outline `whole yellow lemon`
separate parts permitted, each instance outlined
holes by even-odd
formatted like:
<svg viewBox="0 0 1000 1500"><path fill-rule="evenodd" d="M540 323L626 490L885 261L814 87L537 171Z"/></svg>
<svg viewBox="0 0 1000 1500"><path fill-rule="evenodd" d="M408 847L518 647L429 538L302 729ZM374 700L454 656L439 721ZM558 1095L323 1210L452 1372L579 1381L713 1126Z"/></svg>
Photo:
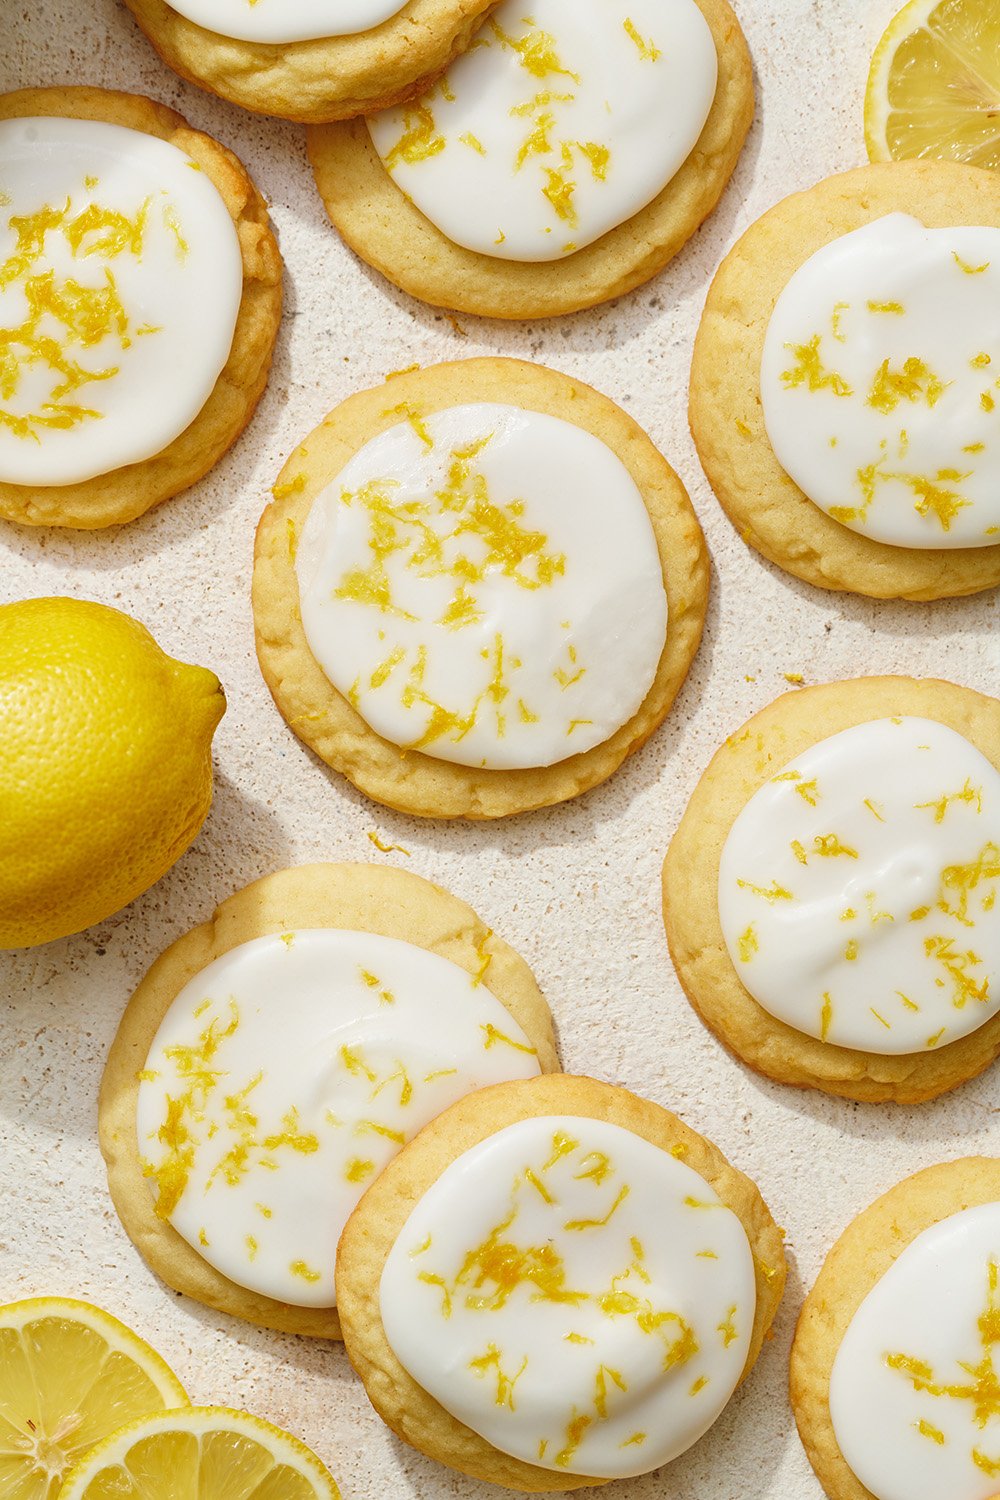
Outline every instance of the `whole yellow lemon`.
<svg viewBox="0 0 1000 1500"><path fill-rule="evenodd" d="M0 606L0 949L32 946L77 932L121 909L157 881L191 844L208 813L212 794L211 740L227 705L217 677L205 668L186 665L166 656L143 626L122 612L96 603L59 597L33 599Z"/></svg>

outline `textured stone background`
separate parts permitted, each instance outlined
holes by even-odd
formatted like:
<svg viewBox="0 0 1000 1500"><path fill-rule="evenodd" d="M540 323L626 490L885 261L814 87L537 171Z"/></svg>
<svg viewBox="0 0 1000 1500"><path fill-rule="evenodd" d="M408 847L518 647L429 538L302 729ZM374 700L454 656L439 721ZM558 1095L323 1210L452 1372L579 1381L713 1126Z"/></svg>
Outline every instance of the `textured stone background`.
<svg viewBox="0 0 1000 1500"><path fill-rule="evenodd" d="M686 385L692 338L711 272L742 229L781 196L864 160L860 104L869 55L897 0L736 0L754 57L760 112L736 175L714 217L657 281L615 306L546 324L506 325L463 317L461 327L391 288L352 257L329 227L312 184L299 128L251 116L184 85L163 67L115 0L0 0L1 85L88 83L141 91L172 105L241 154L270 202L287 265L287 308L269 392L248 432L205 482L130 527L98 535L22 530L0 523L0 598L65 593L106 601L137 615L170 653L217 669L231 705L216 738L216 802L198 842L157 887L114 919L76 938L0 958L0 1296L64 1293L98 1301L153 1340L199 1400L246 1407L298 1431L332 1467L347 1500L489 1500L490 1488L457 1477L401 1446L375 1418L339 1347L260 1332L173 1296L147 1270L122 1233L108 1198L95 1133L95 1099L104 1056L130 991L155 955L239 886L282 865L321 859L389 859L443 883L465 899L532 964L558 1018L565 1067L622 1083L674 1109L756 1179L789 1238L791 1274L785 1307L755 1374L705 1441L661 1474L608 1487L607 1500L819 1500L786 1404L787 1351L800 1301L833 1238L876 1195L920 1166L1000 1145L994 1074L923 1108L861 1107L760 1081L726 1055L688 1009L670 967L659 914L659 863L691 789L720 739L785 688L786 671L816 682L872 671L940 675L989 691L998 689L997 596L935 605L887 605L817 592L761 562L735 535L705 484L686 428ZM279 719L255 666L249 600L252 532L270 485L289 450L345 395L406 364L497 352L537 359L586 379L626 407L650 433L688 484L714 554L713 599L704 646L669 722L611 783L569 806L487 827L421 823L375 808L310 756ZM374 828L413 854L378 856L365 834Z"/></svg>

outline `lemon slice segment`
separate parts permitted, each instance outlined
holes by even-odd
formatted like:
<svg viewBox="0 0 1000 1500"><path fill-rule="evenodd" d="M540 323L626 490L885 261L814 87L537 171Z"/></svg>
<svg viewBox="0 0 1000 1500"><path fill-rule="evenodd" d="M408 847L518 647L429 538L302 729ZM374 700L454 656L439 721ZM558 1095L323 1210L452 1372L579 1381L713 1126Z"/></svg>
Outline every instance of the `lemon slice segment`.
<svg viewBox="0 0 1000 1500"><path fill-rule="evenodd" d="M334 1479L313 1452L297 1438L248 1413L207 1407L170 1411L132 1422L94 1448L67 1477L58 1500L341 1500Z"/></svg>
<svg viewBox="0 0 1000 1500"><path fill-rule="evenodd" d="M873 162L918 158L948 159L988 168L1000 168L1000 9L995 0L911 0L891 21L873 56L865 97L865 135L869 157Z"/></svg>
<svg viewBox="0 0 1000 1500"><path fill-rule="evenodd" d="M41 1298L0 1306L0 1500L55 1500L65 1472L96 1444L130 1420L188 1402L183 1387L161 1357L128 1328L97 1307L70 1299Z"/></svg>

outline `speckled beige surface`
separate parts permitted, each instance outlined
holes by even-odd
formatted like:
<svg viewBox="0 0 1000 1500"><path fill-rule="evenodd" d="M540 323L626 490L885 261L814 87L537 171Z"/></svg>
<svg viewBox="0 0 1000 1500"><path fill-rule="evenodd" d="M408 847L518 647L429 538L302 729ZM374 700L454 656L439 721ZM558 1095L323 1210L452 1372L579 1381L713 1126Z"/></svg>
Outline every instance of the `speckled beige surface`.
<svg viewBox="0 0 1000 1500"><path fill-rule="evenodd" d="M114 0L46 0L46 6L4 6L0 87L85 81L149 92L239 152L269 199L288 267L287 306L270 387L249 430L205 482L121 531L88 535L0 528L0 598L64 591L101 599L139 615L167 650L213 666L225 682L230 706L216 739L217 801L198 842L161 884L120 916L80 937L0 959L0 1130L3 1139L0 1292L5 1299L53 1290L97 1300L152 1338L199 1400L244 1406L295 1428L335 1470L346 1500L489 1500L498 1493L405 1451L376 1418L340 1349L250 1328L168 1293L132 1250L109 1201L96 1136L96 1095L104 1058L127 998L155 955L250 879L296 861L383 858L436 880L470 903L530 964L556 1014L565 1066L623 1084L673 1110L755 1180L789 1237L791 1278L774 1339L714 1430L666 1473L607 1486L606 1500L822 1500L794 1430L787 1399L787 1350L803 1291L846 1222L902 1176L939 1160L1000 1151L996 1069L932 1105L860 1106L762 1081L728 1056L692 1013L670 968L659 910L660 862L692 789L721 739L784 689L786 671L815 682L864 673L937 674L993 694L1000 688L1000 605L994 593L946 604L886 604L816 591L763 562L740 541L705 484L686 428L686 381L693 337L710 276L739 233L781 196L862 161L861 99L868 58L896 0L736 0L758 71L759 116L721 207L660 278L618 305L539 326L448 319L391 290L338 243L317 200L299 129L245 115L181 84L158 62ZM340 400L394 368L491 352L538 359L607 391L653 436L690 490L716 561L706 641L669 720L609 783L572 804L493 825L435 825L377 809L324 769L283 725L255 666L249 598L253 528L287 452ZM413 853L378 856L365 834L373 829Z"/></svg>

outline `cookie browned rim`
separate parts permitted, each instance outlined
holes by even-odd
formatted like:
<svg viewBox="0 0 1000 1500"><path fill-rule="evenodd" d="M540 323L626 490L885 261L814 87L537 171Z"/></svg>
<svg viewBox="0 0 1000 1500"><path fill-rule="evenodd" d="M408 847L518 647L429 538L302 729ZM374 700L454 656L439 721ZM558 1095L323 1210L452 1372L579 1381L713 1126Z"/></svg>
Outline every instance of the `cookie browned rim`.
<svg viewBox="0 0 1000 1500"><path fill-rule="evenodd" d="M480 24L499 0L410 0L398 14L364 33L274 44L249 42L214 33L185 17L162 0L124 0L138 24L166 64L190 82L248 110L308 124L335 121L398 104L429 88L454 59L466 50Z"/></svg>

